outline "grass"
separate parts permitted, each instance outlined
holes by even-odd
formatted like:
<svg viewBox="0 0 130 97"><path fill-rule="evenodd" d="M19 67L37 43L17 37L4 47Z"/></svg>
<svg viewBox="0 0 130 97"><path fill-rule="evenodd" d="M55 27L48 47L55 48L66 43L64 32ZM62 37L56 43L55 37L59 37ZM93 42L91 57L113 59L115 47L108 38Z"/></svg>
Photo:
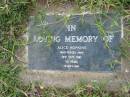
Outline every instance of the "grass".
<svg viewBox="0 0 130 97"><path fill-rule="evenodd" d="M103 83L99 84L92 83L94 84L82 83L78 84L74 87L71 89L61 89L54 87L46 87L42 84L38 83L39 84L31 83L28 85L24 85L20 77L20 73L24 71L21 65L16 64L17 61L19 61L17 56L16 55L16 51L23 46L25 46L23 41L20 37L27 31L26 27L27 25L28 19L30 12L36 8L36 0L0 0L0 97L130 97L129 92L129 85L121 87L123 88L121 89L126 91L111 92L107 92L104 87L106 86ZM130 31L129 27L130 23L130 8L130 0L48 0L46 9L47 8L52 5L62 5L63 3L72 2L77 5L78 8L81 12L87 10L94 11L98 10L105 11L115 10L118 12L120 12L123 17L125 17L126 22L125 35L126 35L122 45L121 46L120 50L122 54L122 56L129 60L130 55L129 53L130 43L129 37L130 35Z"/></svg>
<svg viewBox="0 0 130 97"><path fill-rule="evenodd" d="M18 66L9 64L1 64L0 67L0 97L18 97L19 94L19 96L23 94L21 89L20 89L22 85L21 82L20 77L19 79L19 74L21 70L22 69Z"/></svg>

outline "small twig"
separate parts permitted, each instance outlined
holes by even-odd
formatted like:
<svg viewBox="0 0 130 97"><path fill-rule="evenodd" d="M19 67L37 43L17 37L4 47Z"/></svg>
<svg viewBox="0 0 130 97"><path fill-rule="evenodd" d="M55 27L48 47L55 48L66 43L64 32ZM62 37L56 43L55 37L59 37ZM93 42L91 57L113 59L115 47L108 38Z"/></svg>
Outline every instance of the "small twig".
<svg viewBox="0 0 130 97"><path fill-rule="evenodd" d="M1 46L0 47L0 48L4 50L5 51L9 52L11 54L19 61L25 64L28 64L22 60L16 55L9 50Z"/></svg>

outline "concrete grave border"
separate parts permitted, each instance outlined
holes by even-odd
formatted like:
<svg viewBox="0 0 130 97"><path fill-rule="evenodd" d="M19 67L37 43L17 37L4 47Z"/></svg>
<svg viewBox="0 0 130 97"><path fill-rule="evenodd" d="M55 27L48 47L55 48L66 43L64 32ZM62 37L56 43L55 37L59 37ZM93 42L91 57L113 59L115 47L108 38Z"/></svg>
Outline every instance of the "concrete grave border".
<svg viewBox="0 0 130 97"><path fill-rule="evenodd" d="M113 82L115 82L119 80L120 82L124 78L123 73L127 73L130 71L126 69L123 64L123 59L121 59L121 71L112 73L106 73L102 72L104 73L94 72L85 72L77 71L79 72L72 71L74 72L58 71L42 70L28 70L26 65L25 68L26 66L26 71L22 74L22 78L27 82L42 82L47 86L66 87L71 87L78 83L79 82L83 80L88 81L92 81L96 80L94 81L103 80L109 80ZM123 17L121 17L121 38L124 38L124 32ZM24 56L25 61L28 63L28 47L26 47L26 54ZM79 15L90 14L94 14L96 13L84 12L82 13L76 13L71 15ZM46 15L52 15L55 13L49 13ZM28 35L25 35L25 36L28 41ZM64 13L62 14L57 14L60 15L67 15ZM70 15L69 13L68 16ZM98 13L100 13L99 11Z"/></svg>

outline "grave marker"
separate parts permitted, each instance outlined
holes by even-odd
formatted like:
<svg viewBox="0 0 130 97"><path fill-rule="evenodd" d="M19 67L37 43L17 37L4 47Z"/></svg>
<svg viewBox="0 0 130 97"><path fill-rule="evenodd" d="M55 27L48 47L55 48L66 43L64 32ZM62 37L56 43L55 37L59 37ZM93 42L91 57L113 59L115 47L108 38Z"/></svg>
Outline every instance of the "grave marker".
<svg viewBox="0 0 130 97"><path fill-rule="evenodd" d="M66 23L64 20L64 15L47 15L44 20L40 21L37 21L37 20L34 16L30 18L29 29L28 33L30 45L28 47L28 63L29 69L38 70L49 70L68 71L80 71L89 72L87 71L94 72L112 72L114 68L114 70L120 70L121 68L121 64L120 64L116 61L120 61L120 57L119 46L121 42L121 20L120 16L110 13L106 14L108 15L100 14L71 15L69 19Z"/></svg>

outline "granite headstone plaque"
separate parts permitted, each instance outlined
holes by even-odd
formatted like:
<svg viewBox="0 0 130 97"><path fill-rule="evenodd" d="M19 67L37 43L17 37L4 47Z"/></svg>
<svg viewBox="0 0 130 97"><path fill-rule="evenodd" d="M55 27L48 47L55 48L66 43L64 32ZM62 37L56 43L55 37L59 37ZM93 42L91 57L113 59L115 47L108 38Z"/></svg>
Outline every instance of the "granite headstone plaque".
<svg viewBox="0 0 130 97"><path fill-rule="evenodd" d="M50 70L71 71L82 71L103 72L112 72L113 68L117 70L119 70L121 66L118 62L120 59L120 53L118 49L121 42L121 19L119 15L111 14L112 13L107 13L107 15L101 14L96 14L72 15L68 17L64 15L47 15L41 18L40 19L34 16L30 17L30 20L28 34L30 45L29 43L28 50L28 62L29 69L42 70Z"/></svg>

